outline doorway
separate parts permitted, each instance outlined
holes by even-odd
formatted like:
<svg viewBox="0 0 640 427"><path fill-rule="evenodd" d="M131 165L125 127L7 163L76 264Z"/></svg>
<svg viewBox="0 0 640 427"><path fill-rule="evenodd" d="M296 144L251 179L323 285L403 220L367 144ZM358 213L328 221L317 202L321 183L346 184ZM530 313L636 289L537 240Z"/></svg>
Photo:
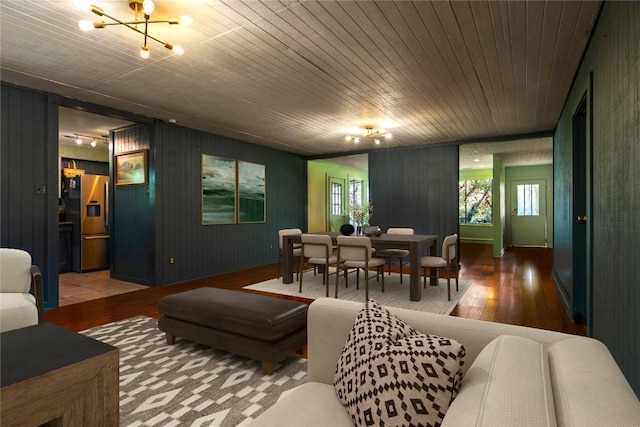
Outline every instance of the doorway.
<svg viewBox="0 0 640 427"><path fill-rule="evenodd" d="M307 185L308 191L307 208L308 212L307 219L307 232L333 231L338 232L341 226L350 222L348 215L349 185L352 181L360 181L364 199L368 197L368 154L360 154L346 156L312 160L307 160Z"/></svg>
<svg viewBox="0 0 640 427"><path fill-rule="evenodd" d="M494 257L500 257L508 246L516 245L552 248L554 244L553 239L553 222L550 217L553 204L552 196L553 182L553 138L550 136L488 142L467 143L459 145L459 171L460 181L479 179L491 180L491 223L460 223L459 230L461 242L492 245ZM529 199L528 205L523 204L521 213L517 217L518 211L516 206L517 184L538 184L537 192L542 201L534 207L539 214L533 215L524 208L531 210L533 200ZM460 192L460 210L463 212L466 195ZM533 234L526 227L532 220L536 226ZM514 219L518 222L514 232L512 223ZM519 181L513 186L513 181Z"/></svg>
<svg viewBox="0 0 640 427"><path fill-rule="evenodd" d="M83 248L85 242L98 242L105 246L109 239L90 239L82 235L80 203L74 208L79 196L74 198L70 194L71 180L63 178L62 169L69 165L83 171L83 176L94 176L108 179L110 159L110 131L132 124L133 122L68 107L58 106L58 166L59 229L60 241L58 252L59 267L58 286L58 306L61 306L143 288L142 286L110 279L110 272L108 264L106 269L90 269L81 263L97 255L95 248ZM106 201L99 205L108 210ZM92 204L87 209L96 207ZM74 179L74 184L79 181Z"/></svg>

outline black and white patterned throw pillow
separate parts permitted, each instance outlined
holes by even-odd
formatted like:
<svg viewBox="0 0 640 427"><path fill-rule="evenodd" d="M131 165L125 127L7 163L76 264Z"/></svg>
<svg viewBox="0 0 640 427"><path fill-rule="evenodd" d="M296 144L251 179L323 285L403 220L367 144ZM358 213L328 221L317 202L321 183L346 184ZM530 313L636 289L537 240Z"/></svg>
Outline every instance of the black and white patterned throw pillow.
<svg viewBox="0 0 640 427"><path fill-rule="evenodd" d="M357 317L336 367L334 384L339 400L345 405L355 424L359 426L439 426L449 406L460 388L465 351L461 344L451 339L419 333L373 300L369 300Z"/></svg>

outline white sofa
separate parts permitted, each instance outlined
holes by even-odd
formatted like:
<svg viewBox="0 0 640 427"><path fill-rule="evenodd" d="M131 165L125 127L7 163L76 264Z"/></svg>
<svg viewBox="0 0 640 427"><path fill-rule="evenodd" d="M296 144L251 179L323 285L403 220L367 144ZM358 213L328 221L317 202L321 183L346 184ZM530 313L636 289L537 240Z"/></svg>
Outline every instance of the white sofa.
<svg viewBox="0 0 640 427"><path fill-rule="evenodd" d="M463 381L460 392L446 413L442 426L599 426L640 426L640 402L607 349L602 343L594 339L550 331L408 310L389 308L391 312L420 332L455 339L464 345L466 352ZM336 364L357 315L365 304L323 297L313 302L308 310L308 382L285 395L273 406L258 416L250 426L349 426L353 425L345 407L339 401L333 386Z"/></svg>

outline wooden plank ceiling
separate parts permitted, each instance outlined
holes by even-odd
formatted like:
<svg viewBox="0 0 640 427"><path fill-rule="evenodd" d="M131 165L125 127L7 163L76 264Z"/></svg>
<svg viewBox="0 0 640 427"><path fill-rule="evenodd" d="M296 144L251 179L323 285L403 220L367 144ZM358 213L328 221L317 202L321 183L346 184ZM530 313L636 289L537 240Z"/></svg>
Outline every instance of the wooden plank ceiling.
<svg viewBox="0 0 640 427"><path fill-rule="evenodd" d="M2 80L165 120L175 120L180 124L304 155L351 152L372 148L372 142L346 143L344 137L368 125L387 128L395 136L380 146L408 146L446 141L479 139L551 131L555 126L601 4L597 1L272 1L156 0L155 19L190 14L195 22L189 27L152 24L149 33L162 40L182 45L186 52L179 57L152 40L149 45L151 57L145 61L138 56L143 36L118 25L85 33L78 29L78 20L100 20L95 14L74 8L69 0L1 0L0 5L0 63ZM98 3L106 12L122 20L134 20L126 0L106 0Z"/></svg>

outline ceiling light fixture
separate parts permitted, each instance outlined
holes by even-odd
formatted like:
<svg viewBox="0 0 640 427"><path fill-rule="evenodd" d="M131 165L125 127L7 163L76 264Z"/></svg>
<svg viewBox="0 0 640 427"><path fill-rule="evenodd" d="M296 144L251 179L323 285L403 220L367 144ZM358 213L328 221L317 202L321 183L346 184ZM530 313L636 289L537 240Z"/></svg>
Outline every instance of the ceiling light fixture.
<svg viewBox="0 0 640 427"><path fill-rule="evenodd" d="M392 133L387 132L383 129L375 129L371 126L367 125L361 137L356 137L350 136L344 137L347 142L353 141L354 143L358 143L362 140L367 139L372 139L376 145L380 144L382 139L388 139L392 138Z"/></svg>
<svg viewBox="0 0 640 427"><path fill-rule="evenodd" d="M149 48L147 44L147 39L153 40L161 44L166 48L173 51L176 55L181 55L185 52L181 46L163 41L148 34L148 28L149 24L162 23L167 23L171 25L181 24L189 26L192 22L192 18L186 15L180 18L169 18L166 20L150 20L152 14L155 10L155 3L151 0L128 0L129 7L135 12L134 21L124 22L104 12L104 10L93 4L87 4L77 0L78 7L89 10L99 16L104 16L116 22L108 22L100 21L92 22L84 20L79 22L79 27L84 31L89 31L95 29L102 29L112 25L122 25L132 30L144 35L144 42L140 50L140 56L144 59L149 58ZM145 20L139 20L138 13L142 12ZM144 31L137 28L138 24L144 24Z"/></svg>
<svg viewBox="0 0 640 427"><path fill-rule="evenodd" d="M63 135L64 137L71 138L75 140L76 144L81 145L86 140L91 140L90 144L92 147L96 147L99 141L104 141L104 144L108 142L108 135L102 135L98 137L80 134L73 134L71 135Z"/></svg>

